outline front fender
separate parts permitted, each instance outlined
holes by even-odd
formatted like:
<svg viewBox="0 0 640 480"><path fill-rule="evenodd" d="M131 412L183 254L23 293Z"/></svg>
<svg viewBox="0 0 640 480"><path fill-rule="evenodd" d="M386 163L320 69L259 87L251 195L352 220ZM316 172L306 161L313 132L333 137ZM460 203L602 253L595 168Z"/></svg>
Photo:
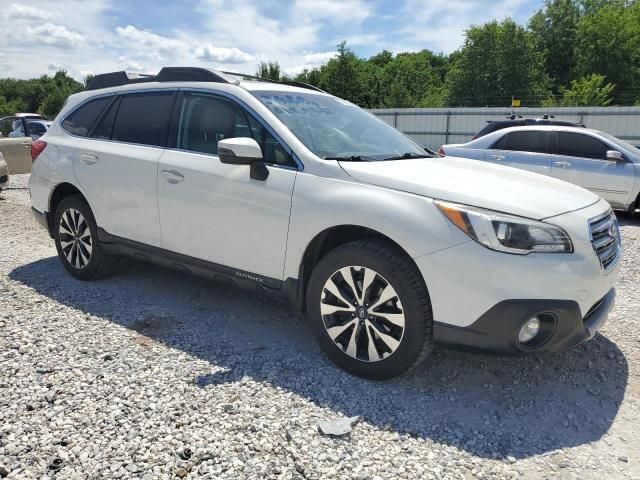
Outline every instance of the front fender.
<svg viewBox="0 0 640 480"><path fill-rule="evenodd" d="M348 180L321 177L301 172L297 177L293 197L284 273L284 278L297 278L300 265L307 247L316 236L327 229L342 225L361 226L378 232L391 239L403 248L408 255L414 258L470 241L468 237L444 217L430 198L404 192Z"/></svg>

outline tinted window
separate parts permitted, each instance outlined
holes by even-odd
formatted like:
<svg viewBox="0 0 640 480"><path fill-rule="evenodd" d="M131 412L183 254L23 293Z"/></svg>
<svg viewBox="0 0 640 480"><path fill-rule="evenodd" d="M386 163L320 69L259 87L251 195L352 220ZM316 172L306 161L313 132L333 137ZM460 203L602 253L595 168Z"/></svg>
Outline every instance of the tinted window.
<svg viewBox="0 0 640 480"><path fill-rule="evenodd" d="M46 133L47 129L45 125L41 123L37 122L27 122L27 127L30 135L36 135L40 136Z"/></svg>
<svg viewBox="0 0 640 480"><path fill-rule="evenodd" d="M17 137L24 136L24 130L22 124L22 120L18 119L14 117L11 117L0 120L0 138Z"/></svg>
<svg viewBox="0 0 640 480"><path fill-rule="evenodd" d="M208 95L186 94L183 98L180 108L180 115L178 129L177 148L201 153L218 154L218 141L229 138L246 137L255 139L262 149L264 158L267 163L287 165L295 165L288 153L262 125L239 105L224 99Z"/></svg>
<svg viewBox="0 0 640 480"><path fill-rule="evenodd" d="M118 141L155 146L165 146L166 134L174 101L174 92L157 92L155 93L129 94L122 97L113 128L112 139Z"/></svg>
<svg viewBox="0 0 640 480"><path fill-rule="evenodd" d="M548 133L539 131L523 131L510 133L501 138L493 147L495 149L507 150L538 153L547 153Z"/></svg>
<svg viewBox="0 0 640 480"><path fill-rule="evenodd" d="M295 162L286 150L273 136L266 128L251 115L247 115L250 128L250 137L254 138L260 146L266 163L281 165L296 166Z"/></svg>
<svg viewBox="0 0 640 480"><path fill-rule="evenodd" d="M106 113L102 117L93 133L92 137L99 139L111 139L115 117L118 107L120 101L114 101L111 105Z"/></svg>
<svg viewBox="0 0 640 480"><path fill-rule="evenodd" d="M606 160L606 151L612 149L600 141L592 136L577 133L563 132L558 132L558 154L562 155L587 158Z"/></svg>
<svg viewBox="0 0 640 480"><path fill-rule="evenodd" d="M103 97L89 101L68 115L62 123L64 129L71 134L78 136L87 136L91 128L102 111L111 100L111 97Z"/></svg>

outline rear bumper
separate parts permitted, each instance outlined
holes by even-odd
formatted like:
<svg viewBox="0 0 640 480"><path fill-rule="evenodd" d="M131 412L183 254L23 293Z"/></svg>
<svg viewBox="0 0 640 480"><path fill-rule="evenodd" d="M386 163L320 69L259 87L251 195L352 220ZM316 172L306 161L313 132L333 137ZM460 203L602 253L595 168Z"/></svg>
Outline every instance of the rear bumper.
<svg viewBox="0 0 640 480"><path fill-rule="evenodd" d="M615 302L616 291L613 287L604 297L595 304L583 318L578 303L574 301L556 300L507 300L500 302L491 308L476 321L467 327L462 327L436 322L434 326L434 338L436 342L460 346L468 346L482 350L516 354L563 351L576 346L592 338L605 322ZM541 332L540 342L533 340L531 345L518 343L518 334L524 323L534 315L538 315L547 320L547 324Z"/></svg>

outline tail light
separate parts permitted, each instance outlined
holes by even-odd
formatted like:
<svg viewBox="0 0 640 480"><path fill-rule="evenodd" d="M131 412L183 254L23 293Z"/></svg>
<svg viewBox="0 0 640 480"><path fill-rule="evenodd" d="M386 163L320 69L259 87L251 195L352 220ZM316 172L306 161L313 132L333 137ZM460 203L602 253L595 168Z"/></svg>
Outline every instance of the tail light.
<svg viewBox="0 0 640 480"><path fill-rule="evenodd" d="M442 146L438 149L437 153L443 156L447 155L446 154Z"/></svg>
<svg viewBox="0 0 640 480"><path fill-rule="evenodd" d="M47 142L41 140L37 140L31 143L31 154L32 162L34 162L46 147L47 146Z"/></svg>

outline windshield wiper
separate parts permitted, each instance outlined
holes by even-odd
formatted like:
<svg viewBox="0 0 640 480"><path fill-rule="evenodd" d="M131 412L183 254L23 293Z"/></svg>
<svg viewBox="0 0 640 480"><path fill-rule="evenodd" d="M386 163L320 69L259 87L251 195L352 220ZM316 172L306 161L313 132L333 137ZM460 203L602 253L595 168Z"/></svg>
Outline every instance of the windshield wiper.
<svg viewBox="0 0 640 480"><path fill-rule="evenodd" d="M351 155L353 156L331 157L323 157L323 159L328 160L349 161L355 162L358 161L375 161L379 160L371 157L356 155Z"/></svg>
<svg viewBox="0 0 640 480"><path fill-rule="evenodd" d="M419 154L408 152L406 153L405 153L400 156L389 157L382 159L385 160L394 160L411 159L426 158L430 158L430 155Z"/></svg>

